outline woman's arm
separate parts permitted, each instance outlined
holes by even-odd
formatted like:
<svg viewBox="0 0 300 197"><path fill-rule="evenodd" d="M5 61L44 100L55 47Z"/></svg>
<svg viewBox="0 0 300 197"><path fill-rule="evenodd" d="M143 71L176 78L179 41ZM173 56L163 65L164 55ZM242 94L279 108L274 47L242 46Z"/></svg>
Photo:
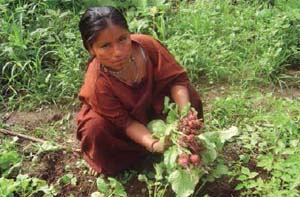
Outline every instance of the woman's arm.
<svg viewBox="0 0 300 197"><path fill-rule="evenodd" d="M154 139L148 129L142 124L134 120L129 125L126 129L126 133L128 137L137 143L143 146L148 150L151 152L158 152L162 153L164 150L164 144L160 142L156 139ZM178 105L180 110L181 110L190 102L188 90L185 86L179 85L174 85L171 89L171 95L176 104Z"/></svg>
<svg viewBox="0 0 300 197"><path fill-rule="evenodd" d="M134 120L130 124L126 129L126 133L128 137L137 143L143 146L148 150L151 152L157 152L162 153L164 150L164 145L156 139L154 139L148 129L142 124Z"/></svg>
<svg viewBox="0 0 300 197"><path fill-rule="evenodd" d="M180 85L175 85L171 87L171 94L172 98L179 107L180 112L190 101L189 94L187 87Z"/></svg>

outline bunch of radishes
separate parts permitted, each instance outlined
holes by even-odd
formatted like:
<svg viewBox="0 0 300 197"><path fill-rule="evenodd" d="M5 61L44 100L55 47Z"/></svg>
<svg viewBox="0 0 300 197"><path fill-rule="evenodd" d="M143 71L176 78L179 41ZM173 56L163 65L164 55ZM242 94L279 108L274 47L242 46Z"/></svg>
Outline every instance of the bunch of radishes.
<svg viewBox="0 0 300 197"><path fill-rule="evenodd" d="M187 135L191 134L195 134L196 135L200 134L200 128L201 128L203 123L201 119L198 119L197 114L196 112L192 111L190 111L187 115L179 120L179 124L178 126L180 131Z"/></svg>
<svg viewBox="0 0 300 197"><path fill-rule="evenodd" d="M198 166L201 164L200 155L200 151L204 148L200 141L196 140L196 135L199 135L201 131L200 130L202 126L203 123L201 119L198 119L197 114L196 112L190 111L187 116L184 117L179 120L178 125L179 135L180 135L178 139L179 139L178 143L185 151L179 155L178 160L178 165L184 168L189 168L190 164L194 166Z"/></svg>

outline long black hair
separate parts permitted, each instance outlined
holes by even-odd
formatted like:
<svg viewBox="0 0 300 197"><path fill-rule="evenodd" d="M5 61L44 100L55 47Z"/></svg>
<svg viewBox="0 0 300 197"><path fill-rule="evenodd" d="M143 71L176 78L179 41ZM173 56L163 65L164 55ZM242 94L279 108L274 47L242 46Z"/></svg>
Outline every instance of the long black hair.
<svg viewBox="0 0 300 197"><path fill-rule="evenodd" d="M80 30L83 43L84 47L88 50L92 45L95 39L99 32L103 31L106 28L111 24L116 25L128 30L128 25L126 20L122 13L115 8L110 6L104 6L100 7L94 7L88 8L85 12L81 17L79 24L79 30Z"/></svg>

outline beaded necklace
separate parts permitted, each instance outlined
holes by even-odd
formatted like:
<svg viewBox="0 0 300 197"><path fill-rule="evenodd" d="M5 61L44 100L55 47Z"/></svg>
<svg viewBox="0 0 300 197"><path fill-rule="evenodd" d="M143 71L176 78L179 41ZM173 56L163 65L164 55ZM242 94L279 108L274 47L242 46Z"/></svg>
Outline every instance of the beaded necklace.
<svg viewBox="0 0 300 197"><path fill-rule="evenodd" d="M129 68L132 63L133 63L135 75L134 80L130 83L135 85L138 80L139 75L138 70L138 65L137 65L135 60L134 57L130 57L129 61L126 65L125 67L120 70L116 71L114 71L106 67L105 65L101 64L101 65L105 72L107 72L114 76L124 83L128 84L128 81L125 80L121 77L119 76L122 74Z"/></svg>

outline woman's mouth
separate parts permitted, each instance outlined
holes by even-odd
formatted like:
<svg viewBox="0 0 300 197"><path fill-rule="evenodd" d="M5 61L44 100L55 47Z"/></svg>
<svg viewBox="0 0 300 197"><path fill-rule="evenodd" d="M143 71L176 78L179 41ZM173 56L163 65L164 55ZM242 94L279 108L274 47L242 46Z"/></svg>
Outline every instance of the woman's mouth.
<svg viewBox="0 0 300 197"><path fill-rule="evenodd" d="M124 65L128 63L129 61L129 59L127 58L121 58L119 59L118 59L112 62L114 65L119 65L120 64Z"/></svg>
<svg viewBox="0 0 300 197"><path fill-rule="evenodd" d="M123 63L125 60L125 58L121 59L118 59L112 62L112 63L116 65L117 64Z"/></svg>

